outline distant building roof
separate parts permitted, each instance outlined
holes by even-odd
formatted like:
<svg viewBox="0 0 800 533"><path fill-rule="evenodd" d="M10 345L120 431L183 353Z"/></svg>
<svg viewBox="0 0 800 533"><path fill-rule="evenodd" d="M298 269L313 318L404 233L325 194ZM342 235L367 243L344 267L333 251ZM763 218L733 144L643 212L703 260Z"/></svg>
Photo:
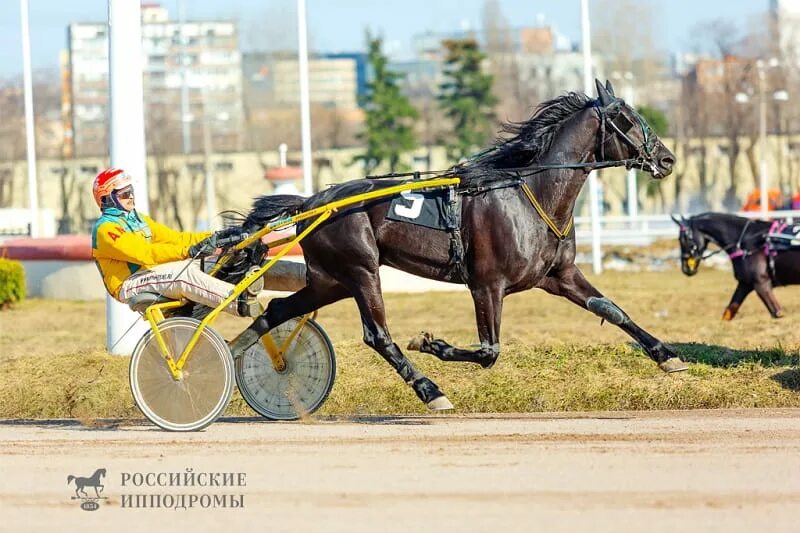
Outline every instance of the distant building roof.
<svg viewBox="0 0 800 533"><path fill-rule="evenodd" d="M303 177L303 171L301 167L295 166L288 166L284 167L277 167L267 170L264 175L265 179L272 181L286 181L299 179Z"/></svg>

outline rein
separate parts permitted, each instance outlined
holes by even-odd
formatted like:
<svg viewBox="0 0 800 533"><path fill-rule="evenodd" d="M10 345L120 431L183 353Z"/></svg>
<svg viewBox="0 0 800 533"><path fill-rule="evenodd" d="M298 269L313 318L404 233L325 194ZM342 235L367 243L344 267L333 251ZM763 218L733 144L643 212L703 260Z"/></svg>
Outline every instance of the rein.
<svg viewBox="0 0 800 533"><path fill-rule="evenodd" d="M539 216L560 241L565 240L574 227L574 215L569 220L563 228L559 228L553 219L548 215L523 178L533 176L546 170L583 170L588 173L592 170L624 166L629 170L635 167L644 169L646 164L652 168L654 164L650 162L653 140L648 134L650 129L640 115L633 110L642 132L642 144L637 144L627 133L634 125L623 116L629 126L625 131L616 123L617 117L611 119L606 108L594 106L600 125L600 132L596 154L599 150L599 161L552 164L530 164L523 167L511 167L494 169L498 172L513 178L502 185L504 187L520 184L525 195ZM609 138L620 138L635 150L636 157L618 160L605 161L605 146ZM459 168L457 166L448 170L430 171L421 171L380 175L368 175L366 179L384 179L412 176L416 181L423 175L432 175L436 177L457 176ZM467 161L472 161L497 149L497 147L492 147L470 157ZM618 100L608 107L615 110L622 104L622 100ZM607 136L607 124L610 124L611 137Z"/></svg>
<svg viewBox="0 0 800 533"><path fill-rule="evenodd" d="M587 171L624 166L629 170L638 164L641 168L646 164L650 164L647 158L651 156L652 145L652 139L647 133L651 130L637 112L636 117L640 125L643 136L642 145L638 144L609 117L608 112L601 108L595 107L600 123L600 129L601 133L598 145L600 154L600 161L553 164L530 164L523 167L509 167L494 169L498 172L509 173L515 173L520 177L528 177L547 170L563 170L570 169L575 170L582 169ZM606 123L610 124L614 134L620 137L636 151L637 157L617 160L606 161L604 148L608 139L606 133ZM458 172L458 167L445 170L418 171L401 173L391 173L380 175L368 175L365 179L388 179L402 177L412 177L416 179L423 175L432 175L438 177L456 176ZM497 149L497 146L482 151L468 158L469 162Z"/></svg>
<svg viewBox="0 0 800 533"><path fill-rule="evenodd" d="M728 254L731 260L741 257L745 257L757 251L759 247L747 250L741 248L747 230L752 223L752 219L748 219L740 233L736 242L724 246L720 246L718 250L700 255L698 261L702 261L711 257L719 253L724 252ZM689 226L681 227L681 231L685 233L689 232L693 250L691 250L685 254L682 253L682 258L694 257L693 251L697 249L692 233L698 230ZM707 232L701 232L707 234Z"/></svg>

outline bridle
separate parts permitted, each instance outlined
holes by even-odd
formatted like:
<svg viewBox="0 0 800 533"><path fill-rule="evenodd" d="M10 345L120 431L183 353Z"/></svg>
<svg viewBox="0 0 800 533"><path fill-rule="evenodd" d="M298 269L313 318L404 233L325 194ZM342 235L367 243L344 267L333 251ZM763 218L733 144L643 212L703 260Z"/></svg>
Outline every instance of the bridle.
<svg viewBox="0 0 800 533"><path fill-rule="evenodd" d="M722 251L722 249L703 255L705 248L701 251L696 242L691 225L681 224L679 230L679 241L681 245L681 260L686 262L690 259L698 263ZM684 246L684 241L688 241L689 245Z"/></svg>
<svg viewBox="0 0 800 533"><path fill-rule="evenodd" d="M618 99L604 107L595 107L600 123L601 133L599 143L599 161L605 161L605 144L612 140L618 145L620 139L635 151L635 157L617 161L628 169L635 168L651 172L655 175L660 173L657 166L653 161L653 156L656 146L656 136L645 120L634 110L628 107L633 114L642 132L642 143L637 143L628 134L635 125L622 111L621 107L624 106L624 100ZM612 136L607 139L606 135L610 128Z"/></svg>

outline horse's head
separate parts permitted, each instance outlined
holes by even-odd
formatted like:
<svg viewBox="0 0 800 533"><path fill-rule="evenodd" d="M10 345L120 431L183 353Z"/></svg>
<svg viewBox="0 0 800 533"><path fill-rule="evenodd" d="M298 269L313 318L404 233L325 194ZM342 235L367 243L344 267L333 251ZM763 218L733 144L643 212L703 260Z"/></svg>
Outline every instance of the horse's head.
<svg viewBox="0 0 800 533"><path fill-rule="evenodd" d="M625 161L627 167L640 169L649 173L656 179L664 178L671 173L676 157L663 143L641 115L632 108L623 100L615 96L611 83L607 81L605 86L595 79L599 98L596 107L601 123L601 135L599 161Z"/></svg>
<svg viewBox="0 0 800 533"><path fill-rule="evenodd" d="M681 251L681 269L684 274L688 276L692 276L696 274L698 270L705 251L709 242L705 235L694 227L692 218L687 219L683 217L679 219L671 215L672 220L679 226L679 240Z"/></svg>

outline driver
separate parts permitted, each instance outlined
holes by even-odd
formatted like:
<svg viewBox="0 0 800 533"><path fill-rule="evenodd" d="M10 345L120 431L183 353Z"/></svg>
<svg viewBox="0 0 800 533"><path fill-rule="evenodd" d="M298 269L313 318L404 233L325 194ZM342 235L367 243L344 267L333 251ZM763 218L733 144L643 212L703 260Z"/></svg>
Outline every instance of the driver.
<svg viewBox="0 0 800 533"><path fill-rule="evenodd" d="M172 299L185 299L214 308L230 295L235 286L203 272L200 266L199 258L218 254L217 241L219 234L211 232L181 232L173 230L136 211L132 179L123 169L109 168L99 173L92 184L93 196L102 213L92 230L92 253L108 293L123 304L135 295L144 292L153 292ZM271 287L277 290L297 290L305 285L305 269L303 265L285 261L281 273L282 287ZM257 317L263 312L255 297L248 298L246 292L225 308L225 312L244 317ZM187 266L188 257L194 260Z"/></svg>

